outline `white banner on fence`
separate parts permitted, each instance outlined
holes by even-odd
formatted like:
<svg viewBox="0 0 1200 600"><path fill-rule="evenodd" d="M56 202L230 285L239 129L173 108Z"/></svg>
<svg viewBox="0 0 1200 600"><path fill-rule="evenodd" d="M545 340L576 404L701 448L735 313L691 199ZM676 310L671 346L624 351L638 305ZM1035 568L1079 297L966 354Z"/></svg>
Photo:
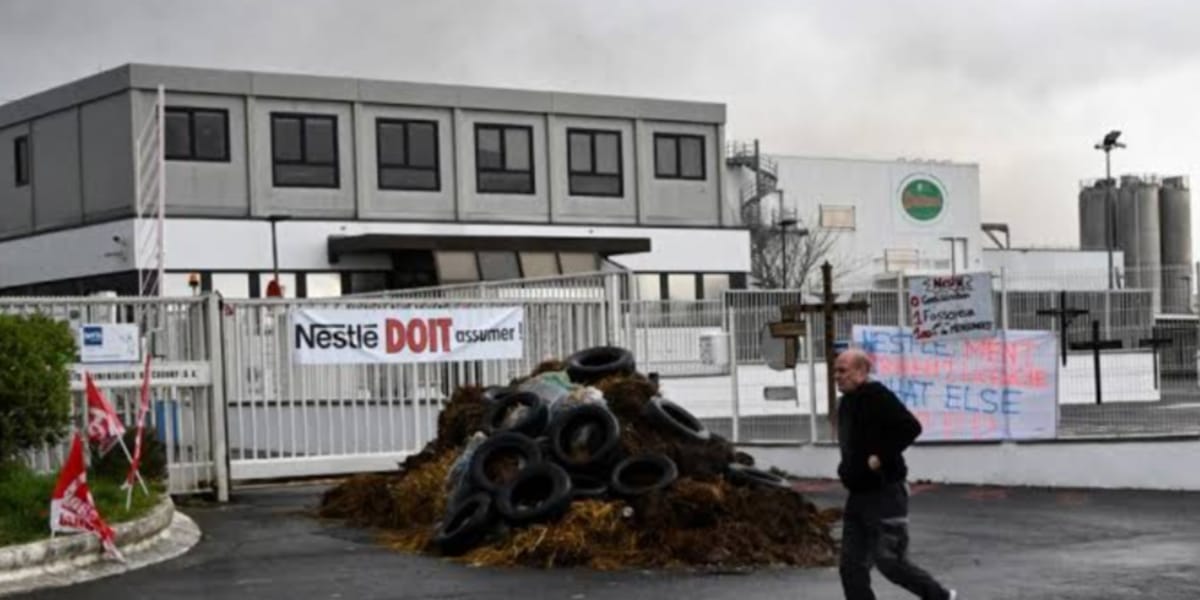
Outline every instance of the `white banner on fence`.
<svg viewBox="0 0 1200 600"><path fill-rule="evenodd" d="M989 336L995 330L991 274L986 272L960 274L949 276L914 276L909 278L908 303L913 332L917 339L926 340Z"/></svg>
<svg viewBox="0 0 1200 600"><path fill-rule="evenodd" d="M524 348L522 334L524 311L520 306L499 308L343 309L295 309L290 312L290 340L294 362L302 364L413 363L505 359L521 359Z"/></svg>
<svg viewBox="0 0 1200 600"><path fill-rule="evenodd" d="M872 357L875 378L893 391L921 421L924 430L919 440L981 440L1054 438L1057 432L1057 340L1052 332L1016 330L1001 332L985 338L919 342L906 328L883 326L853 326L853 343Z"/></svg>
<svg viewBox="0 0 1200 600"><path fill-rule="evenodd" d="M139 346L140 338L139 328L136 324L86 323L79 326L79 338L80 362L85 363L140 362Z"/></svg>

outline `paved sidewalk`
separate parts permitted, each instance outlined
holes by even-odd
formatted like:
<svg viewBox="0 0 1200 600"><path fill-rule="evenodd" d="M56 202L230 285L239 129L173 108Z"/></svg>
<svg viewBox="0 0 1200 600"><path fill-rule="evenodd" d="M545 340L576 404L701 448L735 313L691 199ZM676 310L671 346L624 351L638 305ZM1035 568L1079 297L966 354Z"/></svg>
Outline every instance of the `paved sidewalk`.
<svg viewBox="0 0 1200 600"><path fill-rule="evenodd" d="M24 596L49 599L110 598L135 599L268 598L291 599L430 598L611 600L706 599L841 599L836 569L771 569L748 575L700 575L672 573L509 570L472 568L434 558L396 554L374 544L369 533L315 520L308 515L323 487L305 486L242 491L231 505L182 508L200 524L205 539L184 557L120 577ZM915 485L913 501L913 558L960 591L962 599L1084 599L1150 597L1160 600L1194 600L1200 591L1200 494L1108 491L1067 491ZM834 482L802 482L798 485L822 505L838 504L843 496ZM881 600L911 597L876 576L876 590Z"/></svg>

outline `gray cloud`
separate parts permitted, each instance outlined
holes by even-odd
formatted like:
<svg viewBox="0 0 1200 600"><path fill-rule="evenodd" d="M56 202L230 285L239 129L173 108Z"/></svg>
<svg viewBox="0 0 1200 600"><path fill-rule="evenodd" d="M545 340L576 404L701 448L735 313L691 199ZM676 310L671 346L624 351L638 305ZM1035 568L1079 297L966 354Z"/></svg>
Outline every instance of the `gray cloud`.
<svg viewBox="0 0 1200 600"><path fill-rule="evenodd" d="M1131 147L1114 158L1118 171L1190 173L1200 158L1190 134L1200 126L1195 82L1200 71L1199 5L1178 0L1147 2L1104 0L1059 5L1036 1L860 0L855 2L763 0L733 4L718 0L494 1L307 0L175 1L8 0L0 3L0 54L15 59L0 61L0 98L11 99L126 62L134 61L707 100L727 103L731 136L761 139L771 152L889 158L904 156L950 159L981 164L985 218L1010 221L1018 242L1069 244L1076 242L1075 202L1078 180L1099 175L1104 162L1090 146L1108 128L1124 128Z"/></svg>

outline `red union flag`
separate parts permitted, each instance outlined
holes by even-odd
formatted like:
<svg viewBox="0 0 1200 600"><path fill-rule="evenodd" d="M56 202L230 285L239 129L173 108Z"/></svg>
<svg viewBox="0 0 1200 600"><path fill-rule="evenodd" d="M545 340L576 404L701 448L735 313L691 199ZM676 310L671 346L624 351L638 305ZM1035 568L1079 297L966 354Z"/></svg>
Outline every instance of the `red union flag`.
<svg viewBox="0 0 1200 600"><path fill-rule="evenodd" d="M112 406L95 385L90 373L85 373L88 414L87 432L89 441L99 445L101 455L105 454L120 442L125 430Z"/></svg>
<svg viewBox="0 0 1200 600"><path fill-rule="evenodd" d="M71 449L67 459L62 468L51 500L50 527L52 532L93 532L98 535L106 555L120 560L124 560L116 546L114 532L104 521L98 511L87 483L81 437L76 433L73 437Z"/></svg>

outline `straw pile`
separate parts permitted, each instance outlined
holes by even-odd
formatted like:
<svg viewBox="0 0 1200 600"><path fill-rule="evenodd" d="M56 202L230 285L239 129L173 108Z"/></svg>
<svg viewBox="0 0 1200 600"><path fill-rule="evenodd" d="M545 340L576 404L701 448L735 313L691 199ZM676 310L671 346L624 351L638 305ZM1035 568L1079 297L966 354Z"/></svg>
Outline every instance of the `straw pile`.
<svg viewBox="0 0 1200 600"><path fill-rule="evenodd" d="M499 521L477 545L456 558L470 564L548 568L578 566L607 570L629 568L703 566L730 567L778 565L825 566L836 564L837 545L829 530L840 514L835 510L820 511L797 492L779 486L738 484L726 474L730 463L752 464L750 457L734 452L732 445L714 434L707 440L687 440L663 430L645 416L646 405L659 391L654 384L637 373L607 378L594 383L620 424L620 451L627 456L656 451L674 460L680 476L668 487L639 497L575 499L560 519L517 527ZM383 528L385 544L401 551L438 553L433 534L447 514L451 470L472 435L482 427L488 404L480 388L466 387L457 390L439 417L438 436L422 452L407 459L398 474L353 476L325 494L319 512L324 517L341 519L358 526ZM492 475L512 476L518 465L501 463L488 469L506 471ZM561 363L542 364L533 375L562 368Z"/></svg>

